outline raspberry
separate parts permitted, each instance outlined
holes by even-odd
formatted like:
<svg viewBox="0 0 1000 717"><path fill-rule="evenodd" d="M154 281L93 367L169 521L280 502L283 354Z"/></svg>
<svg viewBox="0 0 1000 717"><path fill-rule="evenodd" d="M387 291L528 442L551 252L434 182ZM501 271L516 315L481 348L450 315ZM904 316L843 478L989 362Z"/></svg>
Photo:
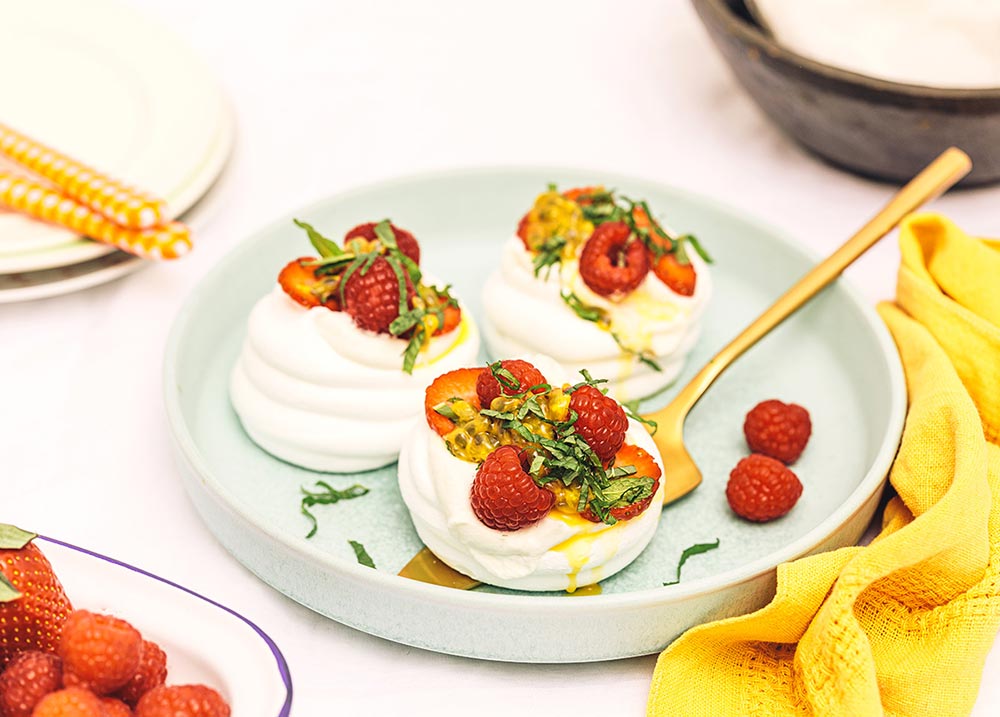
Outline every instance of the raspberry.
<svg viewBox="0 0 1000 717"><path fill-rule="evenodd" d="M135 717L229 717L231 713L230 707L217 691L203 685L183 685L181 686L159 686L146 693L139 702L135 711Z"/></svg>
<svg viewBox="0 0 1000 717"><path fill-rule="evenodd" d="M604 296L615 294L625 294L637 288L642 282L649 270L649 262L646 249L643 243L637 239L631 238L631 229L623 222L608 222L598 226L584 246L579 261L580 276L589 288L597 294Z"/></svg>
<svg viewBox="0 0 1000 717"><path fill-rule="evenodd" d="M512 389L502 385L489 369L482 372L479 377L476 384L476 391L482 407L490 407L493 400L502 394L507 396L521 393L536 385L546 383L546 379L540 371L529 362L517 359L500 361L501 367L513 375L517 383L517 387ZM544 389L538 388L535 393L544 391Z"/></svg>
<svg viewBox="0 0 1000 717"><path fill-rule="evenodd" d="M156 643L143 639L140 662L137 670L123 687L116 692L115 696L133 708L145 692L164 683L167 675L167 658L165 653Z"/></svg>
<svg viewBox="0 0 1000 717"><path fill-rule="evenodd" d="M100 699L102 707L102 717L132 717L132 710L129 705L119 699L107 697Z"/></svg>
<svg viewBox="0 0 1000 717"><path fill-rule="evenodd" d="M744 432L751 451L769 456L788 464L794 463L801 455L811 435L811 421L807 409L795 404L788 404L772 399L760 403L747 414L744 425Z"/></svg>
<svg viewBox="0 0 1000 717"><path fill-rule="evenodd" d="M414 263L419 264L420 258L420 250L419 245L413 234L392 224L389 224L396 238L397 245L401 253L410 258ZM373 241L378 238L375 232L376 223L370 222L355 227L346 233L344 240L345 245L352 238L361 237Z"/></svg>
<svg viewBox="0 0 1000 717"><path fill-rule="evenodd" d="M470 499L473 511L479 520L489 528L504 531L515 531L533 524L542 519L552 508L555 498L552 492L537 485L525 471L526 455L511 445L504 445L490 453L478 470L472 486Z"/></svg>
<svg viewBox="0 0 1000 717"><path fill-rule="evenodd" d="M685 296L692 296L695 292L697 277L694 267L691 263L681 264L674 254L667 253L661 256L658 260L654 260L653 271L656 276L675 293Z"/></svg>
<svg viewBox="0 0 1000 717"><path fill-rule="evenodd" d="M477 412L481 407L479 403L476 390L478 376L488 369L474 368L463 368L448 372L437 377L425 391L425 416L429 426L443 437L455 428L454 422L436 411L435 407L448 402L451 398L457 398L470 403Z"/></svg>
<svg viewBox="0 0 1000 717"><path fill-rule="evenodd" d="M779 461L760 454L753 454L740 461L731 473L726 490L727 499L733 511L745 519L757 522L766 522L785 515L794 507L802 492L802 484L794 473Z"/></svg>
<svg viewBox="0 0 1000 717"><path fill-rule="evenodd" d="M100 699L91 691L77 687L69 687L58 691L50 693L39 701L32 713L32 717L104 717Z"/></svg>
<svg viewBox="0 0 1000 717"><path fill-rule="evenodd" d="M617 521L626 521L643 513L650 505L659 487L659 479L662 474L660 467L648 452L637 446L627 444L620 449L615 457L614 467L633 466L636 470L634 477L646 477L653 478L652 495L644 499L628 505L611 508L610 513ZM601 522L597 515L588 507L580 513L581 517L593 522Z"/></svg>
<svg viewBox="0 0 1000 717"><path fill-rule="evenodd" d="M609 465L623 445L628 424L628 420L624 411L617 402L601 393L595 386L585 385L572 392L569 408L579 414L574 429L588 444L605 466Z"/></svg>
<svg viewBox="0 0 1000 717"><path fill-rule="evenodd" d="M60 688L62 684L62 669L60 659L55 655L39 651L27 651L19 654L11 661L0 677L0 714L4 717L30 717L34 707L45 695Z"/></svg>
<svg viewBox="0 0 1000 717"><path fill-rule="evenodd" d="M111 616L92 613L85 610L76 610L66 620L57 652L63 661L64 683L69 687L74 686L85 687L100 695L108 694L121 687L135 675L140 663L142 644L141 634L127 622Z"/></svg>
<svg viewBox="0 0 1000 717"><path fill-rule="evenodd" d="M400 303L399 280L386 257L377 257L363 275L360 267L350 277L344 287L345 308L358 327L379 333L388 333L390 324L399 314ZM414 290L408 274L404 272L407 289L407 304L413 298Z"/></svg>

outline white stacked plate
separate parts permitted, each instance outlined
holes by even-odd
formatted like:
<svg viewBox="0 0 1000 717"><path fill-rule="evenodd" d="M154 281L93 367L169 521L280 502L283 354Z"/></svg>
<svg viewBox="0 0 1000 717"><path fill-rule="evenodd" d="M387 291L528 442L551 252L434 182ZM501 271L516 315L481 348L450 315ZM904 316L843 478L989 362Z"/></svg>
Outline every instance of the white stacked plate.
<svg viewBox="0 0 1000 717"><path fill-rule="evenodd" d="M181 217L206 193L221 172L233 144L234 126L230 108L210 72L192 50L158 23L127 4L113 0L31 0L0 0L0 67L7 68L0 98L0 121L102 171L165 198L172 217ZM0 302L19 301L70 292L110 280L139 267L143 261L69 231L0 210Z"/></svg>

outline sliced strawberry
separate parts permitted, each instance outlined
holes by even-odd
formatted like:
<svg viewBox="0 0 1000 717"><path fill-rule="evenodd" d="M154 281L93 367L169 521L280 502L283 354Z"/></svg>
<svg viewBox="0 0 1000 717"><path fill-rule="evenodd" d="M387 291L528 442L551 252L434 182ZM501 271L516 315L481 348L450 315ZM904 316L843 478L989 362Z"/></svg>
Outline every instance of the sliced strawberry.
<svg viewBox="0 0 1000 717"><path fill-rule="evenodd" d="M525 214L519 221L516 231L517 236L520 238L526 249L531 250L533 248L529 245L528 234L528 226L530 221L529 214Z"/></svg>
<svg viewBox="0 0 1000 717"><path fill-rule="evenodd" d="M481 368L462 368L438 376L427 388L425 394L425 415L429 426L443 437L455 427L453 422L436 411L435 407L446 403L453 398L463 399L479 411L480 404L476 389L476 384L480 374L489 369Z"/></svg>
<svg viewBox="0 0 1000 717"><path fill-rule="evenodd" d="M674 254L667 253L661 256L653 265L653 272L660 280L676 293L685 296L692 296L695 290L697 277L694 267L691 263L681 264Z"/></svg>
<svg viewBox="0 0 1000 717"><path fill-rule="evenodd" d="M588 186L584 187L578 187L569 189L563 192L563 197L570 200L574 201L583 206L591 204L593 202L586 196L605 192L604 188L600 186ZM579 199L584 196L583 200Z"/></svg>
<svg viewBox="0 0 1000 717"><path fill-rule="evenodd" d="M615 456L614 467L633 466L636 470L632 477L648 477L654 479L651 496L630 505L613 508L609 512L617 521L626 521L643 513L650 505L658 489L662 471L652 456L646 450L634 445L624 444ZM580 515L591 522L601 522L588 506Z"/></svg>
<svg viewBox="0 0 1000 717"><path fill-rule="evenodd" d="M447 306L443 311L443 322L434 333L434 335L439 335L447 333L457 328L461 321L461 309L457 306Z"/></svg>
<svg viewBox="0 0 1000 717"><path fill-rule="evenodd" d="M314 291L318 287L319 283L313 267L307 266L306 262L316 262L316 257L301 257L288 263L279 273L278 281L284 291L296 302L308 308L320 306L321 302Z"/></svg>

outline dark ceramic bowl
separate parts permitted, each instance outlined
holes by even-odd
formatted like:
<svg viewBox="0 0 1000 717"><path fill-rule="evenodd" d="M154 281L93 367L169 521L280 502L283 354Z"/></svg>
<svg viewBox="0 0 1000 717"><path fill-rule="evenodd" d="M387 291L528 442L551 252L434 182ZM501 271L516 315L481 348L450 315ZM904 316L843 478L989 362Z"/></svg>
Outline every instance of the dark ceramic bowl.
<svg viewBox="0 0 1000 717"><path fill-rule="evenodd" d="M941 89L884 81L826 65L796 54L777 43L754 21L742 0L691 0L712 39L739 80L759 106L783 130L811 152L836 165L865 176L900 183L911 178L945 148L954 144L970 154L975 167L962 184L969 186L1000 181L1000 88L980 90Z"/></svg>

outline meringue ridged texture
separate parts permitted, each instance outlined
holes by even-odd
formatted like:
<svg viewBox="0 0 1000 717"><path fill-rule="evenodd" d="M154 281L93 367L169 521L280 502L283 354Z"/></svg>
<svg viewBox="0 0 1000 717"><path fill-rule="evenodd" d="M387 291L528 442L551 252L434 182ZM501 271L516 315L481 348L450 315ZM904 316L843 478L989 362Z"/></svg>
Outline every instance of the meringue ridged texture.
<svg viewBox="0 0 1000 717"><path fill-rule="evenodd" d="M471 313L463 308L461 325L446 334L435 336L421 354L411 375L401 370L406 340L359 329L347 313L321 307L305 308L288 297L279 285L257 302L249 317L247 336L230 381L230 400L248 436L263 449L286 462L320 472L353 472L377 468L395 462L405 435L422 411L425 388L439 373L478 363L479 333Z"/></svg>
<svg viewBox="0 0 1000 717"><path fill-rule="evenodd" d="M405 440L399 460L399 482L401 493L420 538L432 552L451 567L484 583L512 589L531 591L571 590L598 582L625 568L644 550L652 538L660 521L663 486L662 480L649 508L637 517L611 525L592 522L554 510L537 523L513 532L496 531L482 524L474 514L469 498L478 465L450 454L443 439L423 421L418 422ZM528 358L554 386L576 381L556 363L541 355ZM648 431L631 419L625 440L650 452L662 470L662 461Z"/></svg>
<svg viewBox="0 0 1000 717"><path fill-rule="evenodd" d="M535 275L531 254L516 234L504 245L499 268L487 280L483 292L484 314L483 333L492 356L504 357L540 353L550 356L575 376L582 368L608 379L610 394L620 401L628 401L652 395L669 385L679 374L700 333L700 320L712 292L711 279L706 263L694 252L688 252L697 274L695 292L690 298L675 293L651 271L634 291L618 301L594 294L580 277L578 260L571 259ZM578 316L559 295L564 291L573 292L584 304L605 310L621 341L630 348L645 348L663 370L657 371L624 351L610 332Z"/></svg>

